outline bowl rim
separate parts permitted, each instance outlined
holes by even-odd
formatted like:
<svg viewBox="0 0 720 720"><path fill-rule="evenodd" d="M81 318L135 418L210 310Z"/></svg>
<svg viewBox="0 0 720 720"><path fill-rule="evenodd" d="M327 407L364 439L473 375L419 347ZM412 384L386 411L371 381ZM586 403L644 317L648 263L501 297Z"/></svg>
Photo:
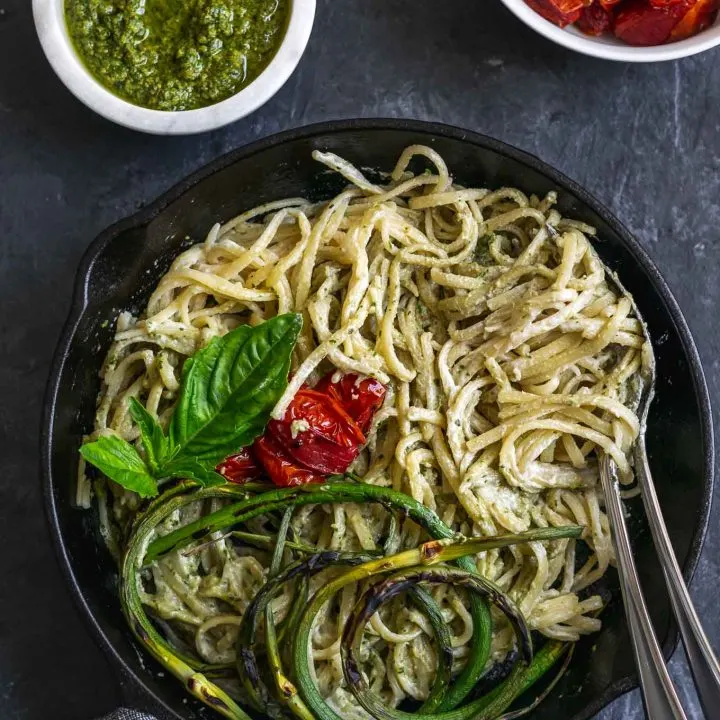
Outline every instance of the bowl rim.
<svg viewBox="0 0 720 720"><path fill-rule="evenodd" d="M309 139L351 131L368 132L390 130L402 130L471 143L526 165L545 175L562 190L572 194L600 216L618 236L632 257L641 267L662 299L678 334L687 358L700 415L703 449L704 481L700 512L683 567L683 577L688 584L694 575L708 528L713 493L715 457L713 424L709 393L698 351L686 321L666 282L643 247L608 209L578 184L534 155L486 135L454 126L433 122L392 118L325 121L273 134L231 151L192 173L138 212L115 223L99 234L84 253L76 274L70 310L54 353L44 399L40 441L41 478L46 513L57 558L76 604L98 644L149 699L171 715L182 720L148 685L145 678L138 675L127 665L90 609L75 575L72 562L64 543L55 495L51 464L55 407L62 374L76 330L88 306L89 281L93 264L99 255L122 233L146 225L189 190L216 173L231 165L263 151L298 139ZM587 706L568 720L588 720L615 699L638 686L637 676L629 675L613 682ZM663 646L663 653L667 661L678 645L677 625L671 621Z"/></svg>
<svg viewBox="0 0 720 720"><path fill-rule="evenodd" d="M638 47L625 44L609 42L585 35L578 31L559 27L547 20L534 10L523 0L501 0L506 7L526 25L551 41L582 54L607 60L640 63L662 62L692 56L720 45L720 20L697 35L672 43L646 47Z"/></svg>
<svg viewBox="0 0 720 720"><path fill-rule="evenodd" d="M286 30L278 49L268 65L254 80L232 96L214 105L186 111L161 111L135 105L114 94L93 77L76 52L67 28L64 11L66 0L33 0L33 14L36 31L46 58L58 77L73 95L94 112L119 125L146 133L162 135L189 135L217 129L242 118L253 112L269 100L285 83L298 65L311 35L316 8L316 0L290 0L290 9Z"/></svg>

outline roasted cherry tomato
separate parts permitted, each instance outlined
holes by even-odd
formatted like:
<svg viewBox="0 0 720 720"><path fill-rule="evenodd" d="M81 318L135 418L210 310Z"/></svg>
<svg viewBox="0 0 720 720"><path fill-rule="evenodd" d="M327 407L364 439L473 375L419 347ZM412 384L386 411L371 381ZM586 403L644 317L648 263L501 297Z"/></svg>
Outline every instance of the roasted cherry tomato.
<svg viewBox="0 0 720 720"><path fill-rule="evenodd" d="M577 21L580 16L580 10L584 3L577 3L578 7L570 12L564 12L559 10L555 4L550 0L526 0L526 3L535 11L546 19L562 28Z"/></svg>
<svg viewBox="0 0 720 720"><path fill-rule="evenodd" d="M325 480L324 476L295 462L284 450L280 445L271 435L267 434L256 440L253 446L253 450L258 460L262 465L274 484L280 487L292 487L309 483L319 483Z"/></svg>
<svg viewBox="0 0 720 720"><path fill-rule="evenodd" d="M686 6L692 5L697 0L649 0L650 5L656 8L662 8L682 4Z"/></svg>
<svg viewBox="0 0 720 720"><path fill-rule="evenodd" d="M344 473L357 456L361 447L365 441L365 436L352 418L338 402L329 395L307 388L301 388L291 402L282 420L270 420L266 433L274 438L290 457L305 467L324 473Z"/></svg>
<svg viewBox="0 0 720 720"><path fill-rule="evenodd" d="M386 389L379 381L370 377L363 378L355 373L342 374L335 371L324 376L316 386L315 390L329 395L339 402L364 433L369 430L375 413L381 406L385 397Z"/></svg>
<svg viewBox="0 0 720 720"><path fill-rule="evenodd" d="M669 39L672 32L687 12L694 0L658 7L652 6L648 0L629 0L620 6L615 18L614 32L616 36L631 45L638 46L651 46L663 44Z"/></svg>
<svg viewBox="0 0 720 720"><path fill-rule="evenodd" d="M250 480L259 478L263 473L262 467L258 463L253 453L250 448L243 448L240 452L227 458L216 467L216 471L232 483L238 484L242 484Z"/></svg>
<svg viewBox="0 0 720 720"><path fill-rule="evenodd" d="M720 7L720 0L698 0L686 13L680 21L673 29L670 35L670 41L678 41L695 35L707 28L713 23Z"/></svg>
<svg viewBox="0 0 720 720"><path fill-rule="evenodd" d="M595 3L583 9L578 20L575 25L584 33L593 36L598 36L611 29L613 18L612 13L600 3Z"/></svg>
<svg viewBox="0 0 720 720"><path fill-rule="evenodd" d="M264 435L255 442L252 448L246 448L219 464L216 470L230 482L241 483L267 474L277 486L286 487L323 481L325 474L345 472L356 457L365 441L365 431L370 427L374 414L383 402L386 391L384 386L372 378L363 378L356 374L330 373L313 389L303 386L294 397L281 421L271 420Z"/></svg>
<svg viewBox="0 0 720 720"><path fill-rule="evenodd" d="M547 0L547 3L555 7L560 13L567 14L575 12L590 4L593 0Z"/></svg>

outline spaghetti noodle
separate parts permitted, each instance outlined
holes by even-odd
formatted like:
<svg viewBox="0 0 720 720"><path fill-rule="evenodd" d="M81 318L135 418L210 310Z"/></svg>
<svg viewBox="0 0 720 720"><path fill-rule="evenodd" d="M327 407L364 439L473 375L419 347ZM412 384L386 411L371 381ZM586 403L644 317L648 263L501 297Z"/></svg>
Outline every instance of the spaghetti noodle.
<svg viewBox="0 0 720 720"><path fill-rule="evenodd" d="M298 198L267 203L211 230L206 240L181 253L155 289L141 318L123 313L102 372L103 387L96 416L95 435L114 433L135 442L139 434L129 414L128 400L135 397L164 423L174 408L183 361L216 337L245 322L254 325L291 310L304 314L304 327L294 352L292 378L273 415L281 418L297 389L331 369L375 376L389 389L353 471L365 482L402 491L434 510L447 525L471 538L574 523L586 527L584 538L529 543L484 552L476 557L477 570L515 600L531 628L554 640L573 641L600 628L601 598L587 591L614 561L598 478L597 452L610 454L628 484L632 474L626 455L639 431L628 383L642 365L645 337L629 300L615 290L590 243L594 228L559 215L555 194L530 198L517 189L466 189L455 184L443 159L431 147L413 146L404 150L386 185L373 183L359 170L334 154L315 152L316 159L348 180L349 187L332 200L315 205ZM268 575L268 553L239 550L226 535L205 546L173 553L151 565L152 580L141 596L179 644L190 645L205 662L227 662L233 655L240 617ZM406 698L427 699L436 666L433 632L425 616L412 605L393 601L372 617L362 655L371 688L395 706ZM296 541L321 549L377 551L388 514L380 506L337 505L301 507L292 520ZM339 640L360 591L352 584L321 611L312 633L313 668L320 691L343 716L367 717L344 689ZM455 667L462 666L474 628L464 594L452 587L438 586L431 591L450 629ZM132 521L139 498L110 483L111 504L102 488L98 498L112 538ZM493 638L494 660L503 658L514 646L510 624L498 615ZM164 522L166 531L222 504L214 499L207 508L194 505ZM403 522L401 546L414 547L422 539L419 525ZM290 611L293 597L286 591L272 603L278 622ZM81 471L78 502L89 503L88 482ZM408 168L419 161L429 168L413 175Z"/></svg>

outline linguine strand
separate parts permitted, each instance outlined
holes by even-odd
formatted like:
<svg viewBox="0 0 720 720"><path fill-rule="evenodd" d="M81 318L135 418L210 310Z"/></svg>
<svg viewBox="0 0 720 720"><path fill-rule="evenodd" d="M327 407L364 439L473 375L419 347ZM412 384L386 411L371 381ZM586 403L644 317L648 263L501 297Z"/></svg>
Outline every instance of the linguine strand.
<svg viewBox="0 0 720 720"><path fill-rule="evenodd" d="M600 579L614 560L597 468L597 452L607 453L618 463L624 483L632 480L627 454L640 429L626 385L642 365L645 340L628 298L617 295L587 237L595 230L557 213L555 192L539 200L514 189L467 189L455 185L442 158L433 149L414 145L403 152L387 184L375 184L349 162L330 153L314 152L314 158L349 181L352 186L330 201L315 206L299 198L268 203L212 228L206 240L179 255L154 292L143 317L122 316L103 371L103 387L96 416L95 436L113 431L133 442L139 436L129 417L128 402L134 396L165 424L177 398L182 363L213 338L243 323L256 324L284 312L302 312L305 325L293 357L292 377L272 416L280 418L299 387L333 368L374 376L389 386L386 399L369 432L367 445L352 468L368 482L400 490L432 508L457 531L474 536L577 523L586 527L587 561L576 565L577 541L567 540L489 551L476 557L478 570L518 602L532 627L549 638L571 641L599 629L600 597L578 593ZM178 633L210 663L231 659L238 618L266 577L269 560L259 552L239 552L226 536L198 554L165 557L153 566L154 591L142 597L162 620L181 623ZM372 620L366 632L366 667L372 687L390 703L426 698L433 681L435 662L432 628L412 605L392 602ZM374 506L316 506L299 509L292 522L299 542L353 552L380 548L389 523L386 511ZM320 613L313 634L314 674L332 707L364 717L345 692L339 655L340 634L359 594L349 586ZM439 587L431 591L451 630L456 663L461 667L472 632L472 618L454 589ZM115 487L112 522L127 523L138 503ZM499 620L493 638L493 658L500 659L513 648L513 633ZM407 547L421 540L418 527L406 520L401 527L401 542ZM293 601L285 594L272 604L279 622ZM80 478L77 501L89 504L87 480ZM419 158L433 169L417 176L408 171ZM323 573L310 580L310 593L326 581Z"/></svg>

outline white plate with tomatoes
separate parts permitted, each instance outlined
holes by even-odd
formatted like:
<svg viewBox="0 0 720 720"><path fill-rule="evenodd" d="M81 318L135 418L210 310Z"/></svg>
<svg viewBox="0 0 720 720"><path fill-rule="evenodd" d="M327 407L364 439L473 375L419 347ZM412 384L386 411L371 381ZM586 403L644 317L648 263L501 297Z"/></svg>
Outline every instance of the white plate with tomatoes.
<svg viewBox="0 0 720 720"><path fill-rule="evenodd" d="M719 0L502 0L509 10L527 25L554 42L579 53L610 60L632 62L655 62L687 57L710 49L720 44L720 24L718 20Z"/></svg>

